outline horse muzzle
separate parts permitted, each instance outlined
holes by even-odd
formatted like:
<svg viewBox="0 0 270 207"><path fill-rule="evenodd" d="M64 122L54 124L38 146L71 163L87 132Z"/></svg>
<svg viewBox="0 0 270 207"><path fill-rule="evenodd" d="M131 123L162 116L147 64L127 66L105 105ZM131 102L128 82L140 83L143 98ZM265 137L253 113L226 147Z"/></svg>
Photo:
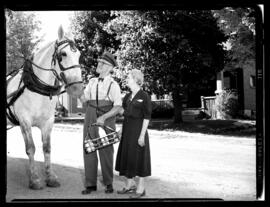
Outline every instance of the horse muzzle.
<svg viewBox="0 0 270 207"><path fill-rule="evenodd" d="M82 81L77 81L79 82L74 82L70 84L65 86L66 88L67 93L72 96L75 97L79 97L82 93L83 89L83 85Z"/></svg>

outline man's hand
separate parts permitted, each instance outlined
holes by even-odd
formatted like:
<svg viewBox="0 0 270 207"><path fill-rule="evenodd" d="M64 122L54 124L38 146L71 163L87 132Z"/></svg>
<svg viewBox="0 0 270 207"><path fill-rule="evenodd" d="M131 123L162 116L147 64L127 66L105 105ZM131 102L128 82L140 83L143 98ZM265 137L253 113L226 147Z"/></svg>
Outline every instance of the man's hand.
<svg viewBox="0 0 270 207"><path fill-rule="evenodd" d="M96 123L100 125L104 125L105 119L106 118L102 115L103 116L98 117L96 121Z"/></svg>
<svg viewBox="0 0 270 207"><path fill-rule="evenodd" d="M81 102L81 103L85 103L87 101L83 92L79 97L79 98Z"/></svg>

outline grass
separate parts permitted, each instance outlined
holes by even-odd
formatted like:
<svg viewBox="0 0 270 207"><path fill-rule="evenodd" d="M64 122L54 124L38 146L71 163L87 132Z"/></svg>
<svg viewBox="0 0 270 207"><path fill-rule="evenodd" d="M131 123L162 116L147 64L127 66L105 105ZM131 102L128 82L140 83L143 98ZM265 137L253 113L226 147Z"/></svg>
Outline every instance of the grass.
<svg viewBox="0 0 270 207"><path fill-rule="evenodd" d="M182 131L193 133L198 133L218 135L234 136L243 137L249 137L253 138L256 137L256 127L254 121L248 121L241 125L241 120L195 120L185 121L179 124L175 124L171 119L152 119L149 125L149 129L159 130L163 130ZM73 119L56 119L55 123L67 123L74 124L78 123L83 124L84 119ZM116 123L121 124L123 119L118 119ZM237 121L239 123L236 126Z"/></svg>
<svg viewBox="0 0 270 207"><path fill-rule="evenodd" d="M149 127L150 129L163 130L172 130L183 131L193 133L200 133L218 135L236 136L241 137L255 137L256 135L256 127L254 123L250 122L251 123L239 124L235 125L236 122L239 122L236 120L193 120L189 121L186 121L182 123L178 124L173 123L172 121L170 122L157 122L153 121Z"/></svg>

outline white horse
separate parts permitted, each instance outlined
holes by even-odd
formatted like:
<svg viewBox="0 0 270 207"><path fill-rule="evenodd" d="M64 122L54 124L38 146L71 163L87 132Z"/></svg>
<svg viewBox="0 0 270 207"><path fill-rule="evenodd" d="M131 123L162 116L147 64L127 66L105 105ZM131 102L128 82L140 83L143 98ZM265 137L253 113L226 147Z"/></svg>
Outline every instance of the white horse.
<svg viewBox="0 0 270 207"><path fill-rule="evenodd" d="M26 153L29 158L29 187L32 189L42 189L44 185L41 180L34 160L35 148L33 140L31 127L34 126L38 127L41 131L43 147L44 159L46 176L45 181L47 186L52 187L58 187L60 184L56 175L52 170L51 165L51 159L50 155L51 151L51 134L54 122L54 115L57 101L57 97L64 82L67 93L75 97L79 96L83 90L81 70L79 63L80 52L75 46L74 42L65 36L61 25L58 30L58 39L55 41L48 44L39 50L35 55L32 60L25 61L25 68L21 70L13 77L8 79L7 86L7 103L19 92L21 94L9 108L9 109L18 122L25 142ZM11 124L9 120L7 124Z"/></svg>

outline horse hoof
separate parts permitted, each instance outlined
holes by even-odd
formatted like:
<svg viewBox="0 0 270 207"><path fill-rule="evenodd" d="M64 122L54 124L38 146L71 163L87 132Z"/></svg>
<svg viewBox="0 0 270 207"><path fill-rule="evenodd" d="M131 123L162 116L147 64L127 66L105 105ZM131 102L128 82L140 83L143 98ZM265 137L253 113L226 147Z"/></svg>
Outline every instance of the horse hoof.
<svg viewBox="0 0 270 207"><path fill-rule="evenodd" d="M47 186L50 187L59 187L60 185L60 183L56 180L47 180L46 183Z"/></svg>
<svg viewBox="0 0 270 207"><path fill-rule="evenodd" d="M39 190L43 189L43 187L41 183L42 182L37 181L35 182L33 181L29 183L29 188L35 190Z"/></svg>

